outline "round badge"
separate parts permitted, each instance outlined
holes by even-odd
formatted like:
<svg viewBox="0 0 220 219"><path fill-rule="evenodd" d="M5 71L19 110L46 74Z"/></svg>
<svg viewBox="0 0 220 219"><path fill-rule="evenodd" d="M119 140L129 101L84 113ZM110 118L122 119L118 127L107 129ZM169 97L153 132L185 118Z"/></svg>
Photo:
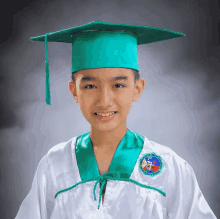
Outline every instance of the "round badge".
<svg viewBox="0 0 220 219"><path fill-rule="evenodd" d="M143 157L139 159L139 167L142 172L146 175L148 175L152 177L156 175L160 174L164 166L162 159L159 155L157 155L153 152L151 153L145 153Z"/></svg>

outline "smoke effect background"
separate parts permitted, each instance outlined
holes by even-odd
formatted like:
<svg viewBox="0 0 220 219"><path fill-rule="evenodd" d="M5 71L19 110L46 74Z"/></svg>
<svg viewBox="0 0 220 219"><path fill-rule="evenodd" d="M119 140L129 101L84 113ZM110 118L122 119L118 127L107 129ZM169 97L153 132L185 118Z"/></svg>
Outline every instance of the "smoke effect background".
<svg viewBox="0 0 220 219"><path fill-rule="evenodd" d="M220 170L220 120L219 116L220 104L220 66L219 62L220 54L219 35L220 7L218 1L200 0L119 0L104 1L98 0L90 0L36 1L17 2L6 2L1 14L1 73L0 77L1 89L0 136L1 140L0 149L0 218L7 219L14 218L23 200L29 192L38 163L51 147L90 130L90 124L86 121L68 89L68 82L71 78L71 44L59 43L49 43L50 80L51 86L51 107L45 104L45 69L44 42L32 42L28 38L84 24L96 20L110 22L159 27L185 33L185 37L139 46L138 51L140 74L146 81L146 86L144 92L138 102L134 102L127 120L127 125L129 129L145 136L150 140L168 146L191 165L196 175L200 187L209 205L217 217L220 217L220 196L219 192Z"/></svg>

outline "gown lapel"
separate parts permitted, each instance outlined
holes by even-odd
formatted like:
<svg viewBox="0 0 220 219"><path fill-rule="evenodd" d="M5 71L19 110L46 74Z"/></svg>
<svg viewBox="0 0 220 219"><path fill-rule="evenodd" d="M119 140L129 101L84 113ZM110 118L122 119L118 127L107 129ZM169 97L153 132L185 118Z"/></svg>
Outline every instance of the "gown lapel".
<svg viewBox="0 0 220 219"><path fill-rule="evenodd" d="M131 131L127 129L126 133L118 145L113 157L109 168L109 172L115 172L119 173L121 178L129 178L134 168L140 153L143 147L145 137L141 135ZM100 176L97 162L94 154L92 142L90 136L90 131L84 134L79 136L76 141L75 150L77 162L78 167L80 175L82 181L92 179L90 178L95 178Z"/></svg>

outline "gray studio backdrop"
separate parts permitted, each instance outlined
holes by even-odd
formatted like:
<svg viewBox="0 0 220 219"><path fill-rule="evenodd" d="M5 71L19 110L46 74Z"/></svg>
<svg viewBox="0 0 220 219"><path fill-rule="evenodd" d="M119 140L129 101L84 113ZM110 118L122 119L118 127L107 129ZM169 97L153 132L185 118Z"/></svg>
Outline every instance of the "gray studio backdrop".
<svg viewBox="0 0 220 219"><path fill-rule="evenodd" d="M86 121L68 89L68 82L71 78L71 44L59 43L49 43L50 80L51 84L51 107L45 104L45 86L44 43L30 41L29 37L36 36L70 27L81 25L94 20L159 27L185 33L185 37L144 45L138 46L138 54L140 70L140 74L146 81L146 86L143 94L138 102L134 102L126 124L129 129L145 136L150 140L168 146L189 163L194 170L200 187L206 199L216 216L220 218L220 196L219 192L220 170L219 166L220 146L220 120L219 116L220 104L219 44L217 22L220 17L218 13L218 1L174 0L113 0L105 2L101 0L83 1L75 0L65 0L61 2L57 0L46 3L42 1L37 1L31 6L17 13L14 17L14 24L18 30L17 34L12 43L6 46L1 57L4 80L1 86L3 97L2 102L6 111L5 117L9 124L2 127L0 132L1 142L0 165L1 169L0 188L1 207L0 218L7 219L14 218L23 200L29 192L38 163L51 147L90 130L90 124Z"/></svg>

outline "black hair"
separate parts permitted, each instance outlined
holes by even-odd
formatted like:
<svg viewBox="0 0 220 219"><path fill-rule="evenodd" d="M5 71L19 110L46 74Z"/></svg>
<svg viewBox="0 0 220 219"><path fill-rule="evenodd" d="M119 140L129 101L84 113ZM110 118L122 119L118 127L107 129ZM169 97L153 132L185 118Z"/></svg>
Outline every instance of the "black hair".
<svg viewBox="0 0 220 219"><path fill-rule="evenodd" d="M133 71L134 77L134 81L136 84L136 80L140 78L140 76L139 71L131 69ZM71 76L73 82L75 82L75 75L78 71L74 72L73 72Z"/></svg>

